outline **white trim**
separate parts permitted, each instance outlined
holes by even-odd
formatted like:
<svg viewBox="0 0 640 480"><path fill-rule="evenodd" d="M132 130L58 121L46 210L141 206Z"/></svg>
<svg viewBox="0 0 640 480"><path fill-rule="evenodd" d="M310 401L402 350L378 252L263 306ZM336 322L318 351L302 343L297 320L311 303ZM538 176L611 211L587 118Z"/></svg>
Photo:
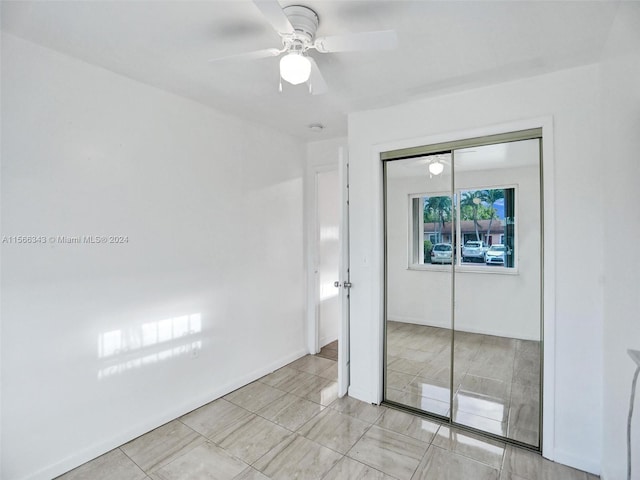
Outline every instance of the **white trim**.
<svg viewBox="0 0 640 480"><path fill-rule="evenodd" d="M307 264L307 282L306 317L307 345L308 353L313 354L318 353L320 348L319 335L319 321L318 314L319 296L318 281L317 277L318 273L318 174L337 171L338 167L337 163L310 165L306 175L308 198L307 209L307 240L306 244Z"/></svg>
<svg viewBox="0 0 640 480"><path fill-rule="evenodd" d="M577 456L559 449L555 449L555 461L564 465L567 465L596 475L600 475L601 465L600 458L587 458L583 456ZM603 475L602 480L606 479Z"/></svg>
<svg viewBox="0 0 640 480"><path fill-rule="evenodd" d="M268 374L298 359L306 354L306 350L300 350L241 377L237 378L223 386L215 388L197 398L191 398L180 405L167 411L163 414L152 419L146 419L120 434L90 446L34 473L16 480L47 480L56 477L93 459L183 415L211 402Z"/></svg>
<svg viewBox="0 0 640 480"><path fill-rule="evenodd" d="M554 207L555 203L553 125L553 116L542 117L515 121L480 128L450 132L371 145L372 178L374 188L372 202L373 207L372 264L373 269L372 292L380 299L372 307L372 318L378 320L373 322L372 360L373 392L365 397L365 392L358 391L360 399L377 399L379 404L383 397L382 373L383 369L384 290L383 249L383 190L381 153L415 146L441 143L537 128L542 128L543 187L544 243L543 297L544 301L544 355L543 388L545 394L543 400L543 455L551 460L555 460L555 254L555 222Z"/></svg>
<svg viewBox="0 0 640 480"><path fill-rule="evenodd" d="M340 283L350 282L349 233L349 171L348 152L346 148L341 146L338 151L338 185L340 190L339 233L340 250L339 255L339 279ZM338 396L342 397L348 393L350 382L350 338L349 334L350 324L350 289L341 288L339 297L340 301L340 322L338 332Z"/></svg>
<svg viewBox="0 0 640 480"><path fill-rule="evenodd" d="M423 318L411 317L389 314L389 320L392 321L432 327L449 329L452 327L448 321L438 322L429 321L429 324ZM458 328L457 331L493 336L509 338L516 338L520 340L540 341L538 337L527 337L511 335L500 334L492 331L481 328L469 327L468 326L463 329Z"/></svg>

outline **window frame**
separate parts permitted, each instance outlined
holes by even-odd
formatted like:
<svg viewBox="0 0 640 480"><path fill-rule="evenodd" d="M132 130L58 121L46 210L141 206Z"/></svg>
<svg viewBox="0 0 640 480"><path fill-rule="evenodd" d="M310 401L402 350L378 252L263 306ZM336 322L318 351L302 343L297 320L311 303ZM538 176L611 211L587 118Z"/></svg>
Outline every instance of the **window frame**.
<svg viewBox="0 0 640 480"><path fill-rule="evenodd" d="M519 210L519 185L515 182L506 184L471 186L460 187L452 192L425 192L408 194L408 231L407 254L407 269L419 271L443 271L448 272L455 268L456 273L484 273L508 275L519 275L519 269ZM515 220L514 235L514 249L515 253L513 267L494 265L489 266L485 263L474 265L463 263L461 253L462 245L461 241L462 237L461 224L461 200L462 192L490 189L514 189L514 216ZM454 213L453 218L454 225L450 232L454 245L454 261L450 264L438 264L424 263L424 242L425 238L424 227L424 206L420 212L418 232L422 241L421 248L417 248L419 262L415 262L416 248L416 237L414 200L418 198L422 199L426 197L447 197L451 198ZM504 238L504 232L500 236Z"/></svg>

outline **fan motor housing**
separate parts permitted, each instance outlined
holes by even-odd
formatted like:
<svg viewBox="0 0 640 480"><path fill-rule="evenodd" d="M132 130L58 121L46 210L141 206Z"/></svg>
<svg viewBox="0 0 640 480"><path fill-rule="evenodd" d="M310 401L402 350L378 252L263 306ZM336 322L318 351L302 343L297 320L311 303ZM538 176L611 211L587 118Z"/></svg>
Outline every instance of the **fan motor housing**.
<svg viewBox="0 0 640 480"><path fill-rule="evenodd" d="M297 36L308 42L313 42L319 23L319 19L317 15L314 11L307 7L299 5L293 5L282 8L285 14L294 28Z"/></svg>

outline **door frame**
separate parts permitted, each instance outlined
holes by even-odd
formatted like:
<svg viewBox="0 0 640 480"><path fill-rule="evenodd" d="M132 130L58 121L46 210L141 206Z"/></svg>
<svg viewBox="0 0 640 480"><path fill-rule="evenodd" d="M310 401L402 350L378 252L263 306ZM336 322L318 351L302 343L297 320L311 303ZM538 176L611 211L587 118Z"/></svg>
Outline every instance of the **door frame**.
<svg viewBox="0 0 640 480"><path fill-rule="evenodd" d="M309 171L310 200L309 218L308 229L307 251L308 261L308 277L307 282L308 286L307 307L307 349L310 354L316 354L320 352L319 339L319 306L320 300L319 295L318 272L319 249L318 238L318 222L319 218L318 205L318 178L319 174L335 171L339 174L338 169L338 164L332 164L313 165Z"/></svg>
<svg viewBox="0 0 640 480"><path fill-rule="evenodd" d="M308 353L313 354L319 353L319 304L318 265L318 175L326 172L337 171L339 186L341 194L341 210L339 216L339 237L340 246L339 279L340 283L349 280L348 271L349 264L348 245L348 206L346 202L348 191L347 183L348 179L345 173L347 169L347 149L339 146L336 150L336 162L308 165L306 176L307 192L306 258L307 256L306 341ZM339 298L341 315L339 320L338 337L338 393L341 398L347 393L349 382L349 326L347 289L340 288Z"/></svg>
<svg viewBox="0 0 640 480"><path fill-rule="evenodd" d="M373 269L372 290L377 293L379 301L372 304L372 318L377 319L377 325L373 331L376 348L372 353L372 364L375 372L374 385L377 403L383 401L384 341L384 226L383 163L380 155L384 152L424 145L428 145L539 128L542 129L541 167L542 175L541 180L543 211L542 283L543 315L543 359L542 382L544 395L543 404L542 455L552 460L556 457L554 440L555 436L555 324L555 218L554 209L555 201L553 117L548 116L500 124L476 129L457 131L422 137L405 139L373 145L371 155L373 177L376 198L371 199L375 212L372 230L377 233L373 236L372 258L374 262Z"/></svg>

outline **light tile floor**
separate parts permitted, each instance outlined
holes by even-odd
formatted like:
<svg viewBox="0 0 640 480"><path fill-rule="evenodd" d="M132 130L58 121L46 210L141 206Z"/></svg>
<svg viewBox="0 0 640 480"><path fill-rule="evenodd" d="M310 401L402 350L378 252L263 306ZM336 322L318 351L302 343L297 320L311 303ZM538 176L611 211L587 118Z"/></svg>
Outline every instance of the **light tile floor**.
<svg viewBox="0 0 640 480"><path fill-rule="evenodd" d="M540 343L536 342L456 331L454 353L453 418L455 422L535 446L539 445ZM451 330L434 327L389 321L387 328L387 382L386 399L398 403L445 416L449 416L451 363Z"/></svg>
<svg viewBox="0 0 640 480"><path fill-rule="evenodd" d="M306 480L416 480L420 479L473 480L594 480L595 476L545 460L537 454L485 439L400 411L364 403L349 397L337 399L337 362L316 356L306 356L281 369L152 431L77 468L58 478L62 480Z"/></svg>

